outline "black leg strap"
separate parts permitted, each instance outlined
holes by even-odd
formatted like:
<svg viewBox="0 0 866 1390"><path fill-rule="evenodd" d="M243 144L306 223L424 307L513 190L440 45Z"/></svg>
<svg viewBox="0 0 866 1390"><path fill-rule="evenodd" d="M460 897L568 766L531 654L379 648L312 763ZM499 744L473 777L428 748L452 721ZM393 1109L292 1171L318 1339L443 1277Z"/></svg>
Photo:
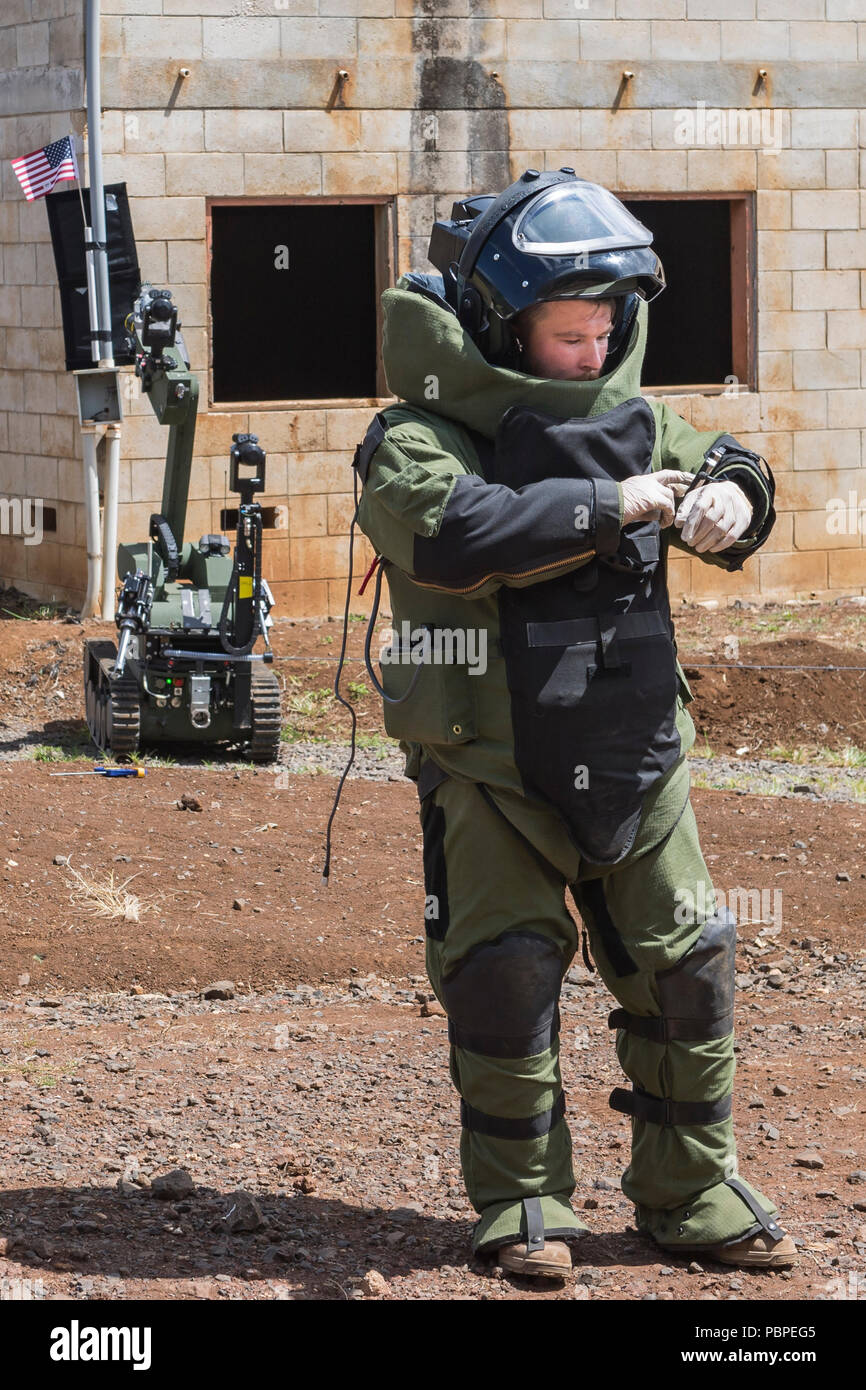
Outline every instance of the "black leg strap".
<svg viewBox="0 0 866 1390"><path fill-rule="evenodd" d="M548 1133L561 1119L565 1111L565 1095L561 1090L555 1104L548 1110L530 1118L508 1118L489 1115L471 1106L462 1097L460 1103L461 1125L468 1130L497 1138L518 1140L533 1139Z"/></svg>
<svg viewBox="0 0 866 1390"><path fill-rule="evenodd" d="M638 1016L620 1008L611 1011L607 1024L611 1028L623 1028L635 1036L662 1043L672 1040L683 1041L694 1041L707 1040L726 1036L733 1031L733 1012L711 1019L678 1019L661 1016Z"/></svg>
<svg viewBox="0 0 866 1390"><path fill-rule="evenodd" d="M672 1126L716 1123L729 1118L732 1106L732 1093L713 1102L688 1102L656 1097L636 1087L631 1091L618 1087L612 1091L608 1102L611 1108L661 1126Z"/></svg>
<svg viewBox="0 0 866 1390"><path fill-rule="evenodd" d="M725 1180L726 1184L735 1190L752 1212L768 1236L776 1243L784 1238L785 1233L761 1206L740 1180L731 1176Z"/></svg>
<svg viewBox="0 0 866 1390"><path fill-rule="evenodd" d="M544 1232L544 1221L542 1213L540 1197L523 1198L523 1204L526 1222L526 1235L527 1255L536 1250L543 1250L545 1245Z"/></svg>
<svg viewBox="0 0 866 1390"><path fill-rule="evenodd" d="M481 1055L514 1059L535 1056L554 1047L559 1036L561 1019L558 1007L555 1007L552 1019L531 1033L506 1036L469 1031L449 1016L448 1023L448 1040L455 1046Z"/></svg>

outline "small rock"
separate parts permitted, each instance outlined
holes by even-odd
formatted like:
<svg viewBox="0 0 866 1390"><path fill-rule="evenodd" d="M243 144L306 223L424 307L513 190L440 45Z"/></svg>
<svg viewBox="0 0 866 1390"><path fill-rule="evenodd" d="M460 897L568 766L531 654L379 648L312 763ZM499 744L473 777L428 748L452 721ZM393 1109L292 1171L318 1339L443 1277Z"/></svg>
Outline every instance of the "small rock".
<svg viewBox="0 0 866 1390"><path fill-rule="evenodd" d="M704 1273L703 1267L696 1261L692 1261L688 1267L688 1272L693 1274L698 1273Z"/></svg>
<svg viewBox="0 0 866 1390"><path fill-rule="evenodd" d="M59 866L66 865L68 862L68 858L66 855L58 854L53 857L53 864Z"/></svg>
<svg viewBox="0 0 866 1390"><path fill-rule="evenodd" d="M202 806L198 799L187 794L183 794L177 803L178 809L194 812L202 812Z"/></svg>
<svg viewBox="0 0 866 1390"><path fill-rule="evenodd" d="M246 900L242 898L238 897L233 900L232 906L233 910L242 911L246 904Z"/></svg>
<svg viewBox="0 0 866 1390"><path fill-rule="evenodd" d="M364 1276L360 1287L365 1295L377 1297L383 1296L389 1292L389 1287L387 1282L383 1276L377 1270L371 1270Z"/></svg>
<svg viewBox="0 0 866 1390"><path fill-rule="evenodd" d="M28 972L23 972L18 975L18 987L27 987L30 983L30 976Z"/></svg>
<svg viewBox="0 0 866 1390"><path fill-rule="evenodd" d="M794 1166L798 1166L810 1169L823 1169L824 1165L824 1161L817 1153L809 1151L805 1151L795 1155L794 1162Z"/></svg>
<svg viewBox="0 0 866 1390"><path fill-rule="evenodd" d="M835 876L835 880L838 882L850 882L851 880L850 875L846 872L842 871L838 871Z"/></svg>
<svg viewBox="0 0 866 1390"><path fill-rule="evenodd" d="M672 1267L662 1266L664 1267L660 1267L658 1273L662 1276L672 1276L675 1272Z"/></svg>
<svg viewBox="0 0 866 1390"><path fill-rule="evenodd" d="M151 1190L154 1197L164 1200L176 1200L193 1194L195 1190L195 1185L191 1176L186 1170L176 1169L152 1179Z"/></svg>
<svg viewBox="0 0 866 1390"><path fill-rule="evenodd" d="M222 1220L226 1228L232 1233L256 1231L266 1224L260 1205L255 1196L243 1190L239 1190L230 1194L230 1205Z"/></svg>
<svg viewBox="0 0 866 1390"><path fill-rule="evenodd" d="M773 1088L773 1094L776 1096L786 1096L791 1094L790 1088L778 1082Z"/></svg>
<svg viewBox="0 0 866 1390"><path fill-rule="evenodd" d="M421 1017L446 1017L446 1011L437 1000L425 1000L421 1007L420 1014Z"/></svg>
<svg viewBox="0 0 866 1390"><path fill-rule="evenodd" d="M848 1184L853 1184L866 1183L866 1170L856 1170L848 1175L847 1180Z"/></svg>
<svg viewBox="0 0 866 1390"><path fill-rule="evenodd" d="M201 991L201 997L205 999L229 1000L235 997L235 983L227 980L222 980L209 985Z"/></svg>

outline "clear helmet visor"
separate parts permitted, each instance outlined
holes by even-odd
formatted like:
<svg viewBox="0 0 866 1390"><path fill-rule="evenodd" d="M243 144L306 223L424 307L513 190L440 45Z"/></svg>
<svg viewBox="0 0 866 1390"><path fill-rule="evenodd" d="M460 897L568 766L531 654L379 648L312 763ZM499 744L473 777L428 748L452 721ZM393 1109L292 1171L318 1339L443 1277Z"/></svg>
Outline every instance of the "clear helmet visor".
<svg viewBox="0 0 866 1390"><path fill-rule="evenodd" d="M589 181L556 185L532 200L515 222L512 233L513 244L522 252L543 255L574 255L599 249L650 247L653 234L630 213L620 201L606 188Z"/></svg>

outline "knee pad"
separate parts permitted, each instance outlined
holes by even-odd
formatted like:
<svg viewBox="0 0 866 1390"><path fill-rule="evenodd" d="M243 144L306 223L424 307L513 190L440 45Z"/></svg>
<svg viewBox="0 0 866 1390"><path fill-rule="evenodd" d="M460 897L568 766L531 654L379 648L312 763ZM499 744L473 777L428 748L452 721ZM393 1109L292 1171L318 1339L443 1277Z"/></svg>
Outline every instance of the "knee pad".
<svg viewBox="0 0 866 1390"><path fill-rule="evenodd" d="M608 1020L609 1027L621 1027L633 1035L658 1043L707 1041L727 1036L733 1032L735 977L736 918L729 908L723 907L707 919L696 942L674 966L654 973L662 1012L660 1016L637 1016L623 1009L612 1010ZM611 1108L663 1125L715 1123L727 1118L731 1112L731 1095L710 1102L680 1102L667 1098L651 1096L637 1087L630 1091L616 1087L608 1100Z"/></svg>
<svg viewBox="0 0 866 1390"><path fill-rule="evenodd" d="M736 919L729 908L723 907L707 919L696 942L675 965L654 973L662 1012L661 1016L645 1017L631 1014L622 1009L613 1010L608 1021L610 1027L621 1027L638 1036L655 1041L701 1041L722 1037L733 1031L735 980Z"/></svg>
<svg viewBox="0 0 866 1390"><path fill-rule="evenodd" d="M533 932L512 931L473 949L441 983L442 1000L448 1016L449 1040L454 1046L492 1057L515 1058L531 1056L551 1048L558 1035L560 1022L558 1003L564 964L560 948L548 938Z"/></svg>

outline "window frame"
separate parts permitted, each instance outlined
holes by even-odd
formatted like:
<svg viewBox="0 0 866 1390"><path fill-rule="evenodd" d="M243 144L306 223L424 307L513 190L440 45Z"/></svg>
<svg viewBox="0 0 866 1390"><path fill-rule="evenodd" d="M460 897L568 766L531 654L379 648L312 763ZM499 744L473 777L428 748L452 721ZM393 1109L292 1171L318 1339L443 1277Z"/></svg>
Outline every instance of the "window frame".
<svg viewBox="0 0 866 1390"><path fill-rule="evenodd" d="M731 297L732 371L741 391L754 392L758 391L757 378L757 253L756 194L754 190L708 190L666 193L658 190L634 192L630 190L616 192L620 201L725 201L730 204L731 222ZM644 388L649 395L722 395L731 390L731 383L684 383L668 386L654 386Z"/></svg>
<svg viewBox="0 0 866 1390"><path fill-rule="evenodd" d="M383 315L380 294L394 283L393 274L397 259L396 195L289 196L207 196L205 201L206 243L206 316L208 385L206 411L217 413L233 413L369 407L375 409L383 402L395 399L388 391L382 356ZM237 206L243 207L288 205L303 206L342 205L348 204L372 206L374 210L374 254L376 321L376 397L306 398L221 402L213 399L213 324L211 300L213 223L212 207Z"/></svg>

